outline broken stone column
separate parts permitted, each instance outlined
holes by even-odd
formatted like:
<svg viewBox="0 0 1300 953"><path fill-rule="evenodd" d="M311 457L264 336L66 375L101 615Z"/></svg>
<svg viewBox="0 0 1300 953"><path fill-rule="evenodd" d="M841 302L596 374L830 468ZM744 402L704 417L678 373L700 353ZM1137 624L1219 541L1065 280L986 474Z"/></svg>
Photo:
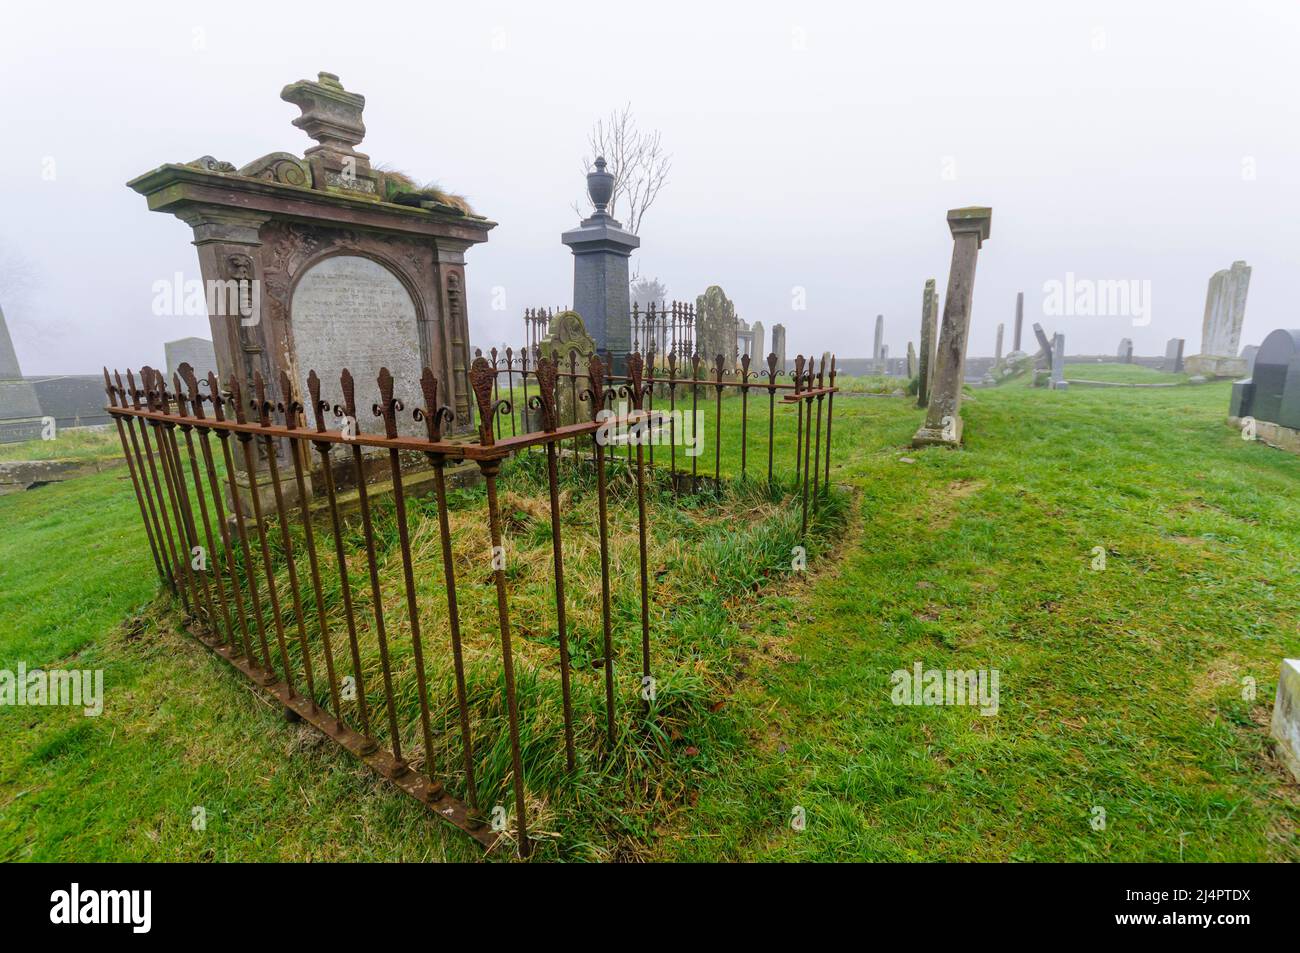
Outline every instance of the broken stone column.
<svg viewBox="0 0 1300 953"><path fill-rule="evenodd" d="M883 315L877 315L875 323L872 357L875 373L884 373L883 363L884 359L882 351L883 345Z"/></svg>
<svg viewBox="0 0 1300 953"><path fill-rule="evenodd" d="M935 348L937 343L937 299L935 279L927 279L924 286L922 307L918 377L918 392L917 407L927 408L933 376Z"/></svg>
<svg viewBox="0 0 1300 953"><path fill-rule="evenodd" d="M1000 323L997 328L995 351L995 366L1001 363L1002 359L1003 342L1004 338L1004 324Z"/></svg>
<svg viewBox="0 0 1300 953"><path fill-rule="evenodd" d="M913 446L939 445L958 446L962 440L963 425L960 410L976 263L983 242L990 235L991 207L968 207L948 211L948 226L955 241L936 356L934 380L925 422L913 437Z"/></svg>

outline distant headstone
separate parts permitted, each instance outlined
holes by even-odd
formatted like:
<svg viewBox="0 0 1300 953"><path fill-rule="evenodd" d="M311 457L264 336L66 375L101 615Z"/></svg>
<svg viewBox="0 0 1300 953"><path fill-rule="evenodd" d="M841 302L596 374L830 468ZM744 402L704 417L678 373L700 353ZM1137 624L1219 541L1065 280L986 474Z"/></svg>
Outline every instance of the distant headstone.
<svg viewBox="0 0 1300 953"><path fill-rule="evenodd" d="M1259 346L1251 345L1247 345L1242 350L1240 356L1242 360L1246 363L1245 373L1249 376L1253 373L1254 365L1257 356L1260 349Z"/></svg>
<svg viewBox="0 0 1300 953"><path fill-rule="evenodd" d="M1068 388L1068 382L1064 379L1065 356L1065 341L1063 333L1056 333L1053 339L1052 350L1051 381L1050 388L1056 390L1064 390Z"/></svg>
<svg viewBox="0 0 1300 953"><path fill-rule="evenodd" d="M918 388L917 407L922 408L927 407L933 380L935 357L938 335L937 319L938 315L936 286L935 279L927 279L924 286L922 305L920 337L920 351L918 369Z"/></svg>
<svg viewBox="0 0 1300 953"><path fill-rule="evenodd" d="M1246 364L1238 355L1251 269L1244 261L1235 261L1230 269L1217 271L1209 281L1203 322L1201 352L1187 359L1187 372L1209 378L1241 376L1246 370Z"/></svg>
<svg viewBox="0 0 1300 953"><path fill-rule="evenodd" d="M925 422L913 437L913 446L936 445L957 446L962 442L963 424L960 412L965 373L965 360L973 294L976 261L983 242L990 235L991 209L986 207L968 207L949 211L947 219L954 245L936 357L934 381Z"/></svg>
<svg viewBox="0 0 1300 953"><path fill-rule="evenodd" d="M558 353L558 368L561 372L585 375L590 358L598 349L595 341L588 333L581 317L575 310L558 312L551 320L549 333L540 343L540 356L551 358ZM567 386L556 386L559 418L561 424L580 422L588 418L582 408L574 404L574 388ZM583 380L579 380L576 390L579 394L586 385Z"/></svg>
<svg viewBox="0 0 1300 953"><path fill-rule="evenodd" d="M872 356L873 360L878 362L882 360L883 332L883 315L877 315L874 328L874 336Z"/></svg>
<svg viewBox="0 0 1300 953"><path fill-rule="evenodd" d="M1040 349L1036 357L1036 365L1046 369L1051 367L1052 362L1053 342L1048 337L1040 324L1034 322L1033 330Z"/></svg>
<svg viewBox="0 0 1300 953"><path fill-rule="evenodd" d="M168 380L172 379L182 363L188 363L193 367L196 377L200 380L205 380L209 372L218 373L215 351L211 340L197 337L188 337L164 343L165 359Z"/></svg>
<svg viewBox="0 0 1300 953"><path fill-rule="evenodd" d="M918 371L918 365L917 356L913 342L909 341L907 347L907 375L909 379L917 377Z"/></svg>
<svg viewBox="0 0 1300 953"><path fill-rule="evenodd" d="M751 358L755 364L760 364L765 361L768 352L765 349L765 332L764 325L759 321L754 321L751 327Z"/></svg>
<svg viewBox="0 0 1300 953"><path fill-rule="evenodd" d="M1161 370L1168 373L1181 373L1184 368L1183 354L1185 341L1181 338L1171 338L1167 344L1164 359Z"/></svg>
<svg viewBox="0 0 1300 953"><path fill-rule="evenodd" d="M1118 362L1128 364L1132 363L1133 351L1133 343L1131 339L1127 338L1122 338L1117 353Z"/></svg>
<svg viewBox="0 0 1300 953"><path fill-rule="evenodd" d="M713 285L708 287L703 295L696 297L696 351L710 364L719 353L730 366L737 348L737 318L734 304L719 286Z"/></svg>
<svg viewBox="0 0 1300 953"><path fill-rule="evenodd" d="M776 369L785 370L787 366L786 351L786 327L780 323L775 323L772 329L772 352L776 357Z"/></svg>
<svg viewBox="0 0 1300 953"><path fill-rule="evenodd" d="M1004 330L1004 324L999 323L997 329L994 361L995 365L1001 363L1003 346Z"/></svg>

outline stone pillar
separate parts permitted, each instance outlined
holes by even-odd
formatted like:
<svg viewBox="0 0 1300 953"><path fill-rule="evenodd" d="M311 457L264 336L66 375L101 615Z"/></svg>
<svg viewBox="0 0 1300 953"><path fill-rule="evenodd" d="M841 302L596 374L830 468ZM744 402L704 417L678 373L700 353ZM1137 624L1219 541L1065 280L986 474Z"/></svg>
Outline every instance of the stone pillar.
<svg viewBox="0 0 1300 953"><path fill-rule="evenodd" d="M949 211L947 218L954 244L935 365L934 382L925 422L913 437L913 446L938 445L956 446L961 444L963 425L960 413L966 351L977 257L983 242L990 235L991 207L968 207Z"/></svg>
<svg viewBox="0 0 1300 953"><path fill-rule="evenodd" d="M995 351L995 365L1001 364L1002 357L1004 334L1004 324L1000 323L997 328Z"/></svg>
<svg viewBox="0 0 1300 953"><path fill-rule="evenodd" d="M882 360L883 328L883 315L877 315L875 325L872 358L878 365Z"/></svg>
<svg viewBox="0 0 1300 953"><path fill-rule="evenodd" d="M1023 292L1018 292L1017 295L1012 351L1017 353L1021 351L1021 346L1023 319L1023 312L1024 296Z"/></svg>
<svg viewBox="0 0 1300 953"><path fill-rule="evenodd" d="M760 321L754 321L751 327L752 348L751 353L751 359L755 365L759 365L765 362L767 354L765 349L764 326Z"/></svg>
<svg viewBox="0 0 1300 953"><path fill-rule="evenodd" d="M917 377L918 372L916 351L913 342L909 341L907 346L906 369L907 376L909 380Z"/></svg>
<svg viewBox="0 0 1300 953"><path fill-rule="evenodd" d="M937 343L937 297L935 279L927 279L924 285L921 320L919 365L918 372L918 392L917 407L923 408L927 407L933 378L935 357L935 350Z"/></svg>
<svg viewBox="0 0 1300 953"><path fill-rule="evenodd" d="M776 356L776 368L779 370L785 370L787 366L786 353L786 329L783 324L778 323L773 325L772 334L772 351Z"/></svg>
<svg viewBox="0 0 1300 953"><path fill-rule="evenodd" d="M1117 353L1117 357L1121 363L1128 364L1132 362L1133 346L1131 339L1127 338L1122 338Z"/></svg>
<svg viewBox="0 0 1300 953"><path fill-rule="evenodd" d="M1053 338L1052 347L1051 382L1050 387L1054 390L1064 390L1068 388L1068 383L1064 378L1065 354L1064 334L1056 333Z"/></svg>
<svg viewBox="0 0 1300 953"><path fill-rule="evenodd" d="M588 193L596 211L576 228L563 233L561 241L572 249L574 257L574 283L573 308L582 318L589 333L602 353L613 355L615 373L622 373L626 354L631 346L629 274L628 260L632 251L640 246L639 238L623 229L621 223L609 216L606 209L613 192L614 175L606 171L606 161L601 157L596 159L594 171L588 174Z"/></svg>

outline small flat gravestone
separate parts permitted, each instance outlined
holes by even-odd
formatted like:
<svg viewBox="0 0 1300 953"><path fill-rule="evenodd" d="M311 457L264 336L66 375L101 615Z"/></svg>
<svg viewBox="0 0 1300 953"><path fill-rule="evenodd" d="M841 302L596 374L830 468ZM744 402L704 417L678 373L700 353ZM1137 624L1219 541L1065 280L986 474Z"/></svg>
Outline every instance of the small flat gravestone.
<svg viewBox="0 0 1300 953"><path fill-rule="evenodd" d="M1296 779L1300 782L1300 659L1283 659L1271 725L1271 736L1277 741L1279 754Z"/></svg>

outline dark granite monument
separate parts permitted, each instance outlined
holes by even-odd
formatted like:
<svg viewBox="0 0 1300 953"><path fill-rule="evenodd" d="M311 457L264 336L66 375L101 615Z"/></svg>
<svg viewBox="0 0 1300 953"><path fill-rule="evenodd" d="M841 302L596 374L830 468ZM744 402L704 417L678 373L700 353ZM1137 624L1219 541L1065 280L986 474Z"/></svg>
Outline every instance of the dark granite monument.
<svg viewBox="0 0 1300 953"><path fill-rule="evenodd" d="M1234 382L1230 402L1229 421L1236 427L1246 418L1253 418L1258 439L1273 446L1300 452L1300 329L1279 329L1270 333L1259 347L1251 378Z"/></svg>

